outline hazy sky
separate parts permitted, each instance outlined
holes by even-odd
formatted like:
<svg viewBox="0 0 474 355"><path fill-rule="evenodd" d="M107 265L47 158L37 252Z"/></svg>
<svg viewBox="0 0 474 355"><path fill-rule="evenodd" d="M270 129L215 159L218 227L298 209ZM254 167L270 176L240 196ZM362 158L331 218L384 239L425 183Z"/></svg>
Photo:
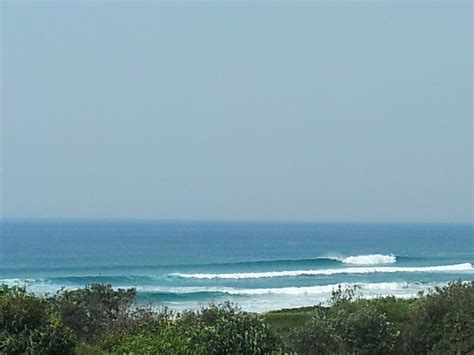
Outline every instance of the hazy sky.
<svg viewBox="0 0 474 355"><path fill-rule="evenodd" d="M82 1L63 3L56 1L2 1L2 112L2 211L4 217L103 217L339 221L472 221L473 178L472 171L472 2L262 2L134 2Z"/></svg>

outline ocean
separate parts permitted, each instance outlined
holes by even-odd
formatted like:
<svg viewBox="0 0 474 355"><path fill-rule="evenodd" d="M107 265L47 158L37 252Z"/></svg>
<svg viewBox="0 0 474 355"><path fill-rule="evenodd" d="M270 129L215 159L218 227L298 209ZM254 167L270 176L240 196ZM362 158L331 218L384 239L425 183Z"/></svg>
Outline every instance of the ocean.
<svg viewBox="0 0 474 355"><path fill-rule="evenodd" d="M140 304L150 303L156 307L167 307L174 310L193 309L209 303L235 302L244 310L262 312L270 310L327 303L333 289L340 285L346 287L358 285L357 293L365 297L392 295L399 297L411 297L422 291L455 280L474 281L474 237L472 224L413 224L210 222L117 220L2 220L0 224L0 283L11 285L26 285L30 291L39 294L53 293L62 288L72 289L96 282L109 283L118 288L136 287Z"/></svg>

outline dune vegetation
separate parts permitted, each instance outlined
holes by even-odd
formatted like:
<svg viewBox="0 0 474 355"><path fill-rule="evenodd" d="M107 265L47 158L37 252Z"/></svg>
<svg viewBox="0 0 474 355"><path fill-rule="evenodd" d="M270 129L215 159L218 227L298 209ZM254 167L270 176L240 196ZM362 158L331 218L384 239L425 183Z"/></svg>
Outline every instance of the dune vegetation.
<svg viewBox="0 0 474 355"><path fill-rule="evenodd" d="M335 289L329 307L318 306L269 312L265 314L243 312L234 304L209 305L199 310L176 313L165 309L158 311L150 307L135 306L136 293L134 289L116 290L109 285L93 284L84 288L70 291L64 290L54 295L41 297L31 294L23 287L11 287L4 285L0 288L0 353L5 354L334 354L474 354L474 282L467 283L458 281L419 295L411 300L386 297L368 300L356 297L354 289Z"/></svg>

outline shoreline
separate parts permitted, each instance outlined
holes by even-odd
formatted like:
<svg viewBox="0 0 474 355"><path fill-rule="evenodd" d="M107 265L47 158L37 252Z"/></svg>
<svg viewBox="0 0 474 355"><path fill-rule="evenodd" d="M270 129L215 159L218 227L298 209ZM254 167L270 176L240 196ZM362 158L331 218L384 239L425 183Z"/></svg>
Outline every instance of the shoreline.
<svg viewBox="0 0 474 355"><path fill-rule="evenodd" d="M165 308L158 312L148 307L137 307L135 303L136 292L132 289L113 289L110 285L94 284L87 287L71 291L66 290L48 298L35 296L20 287L0 286L0 314L9 315L1 319L3 330L0 335L15 341L0 342L0 353L24 353L33 346L35 353L95 354L164 353L203 354L214 353L248 353L261 354L284 353L312 354L317 353L343 353L426 354L432 351L439 353L469 353L474 351L474 340L472 336L474 329L474 281L466 282L457 281L409 299L386 297L368 299L356 297L355 290L338 288L332 294L329 306L315 305L305 307L287 308L260 313L245 312L232 303L210 304L199 309L176 312Z"/></svg>
<svg viewBox="0 0 474 355"><path fill-rule="evenodd" d="M138 308L143 307L150 308L157 312L167 309L177 313L189 311L195 311L212 304L220 304L228 302L236 305L244 311L263 315L272 312L283 312L316 307L330 307L331 294L339 289L344 290L354 289L354 297L367 300L389 297L400 299L416 299L421 293L426 293L437 288L446 286L451 282L459 282L463 284L468 284L474 280L462 280L458 278L449 281L424 284L414 281L411 288L408 282L396 282L390 283L382 282L369 284L374 290L381 285L388 288L383 293L364 288L365 283L343 283L305 287L288 287L287 293L280 293L282 288L257 288L250 291L259 291L248 294L241 289L229 288L232 292L226 295L224 291L221 296L199 301L162 301L158 298L154 299L149 297L160 297L152 293L147 297L147 292L143 293L139 286L133 287L111 286L113 290L132 291L136 294L134 307ZM5 284L0 281L0 285L25 287L26 291L40 297L53 297L58 292L79 290L89 286L69 286L59 287L53 292L38 292L27 282L17 282L13 284ZM185 292L214 292L214 288L201 287L195 290L188 290ZM163 288L164 296L173 294L173 287L168 289ZM318 290L324 287L324 292L311 293L314 289ZM393 287L397 285L397 289L390 290L388 286ZM231 295L235 290L237 295ZM266 298L259 299L260 295ZM243 292L243 296L238 296Z"/></svg>

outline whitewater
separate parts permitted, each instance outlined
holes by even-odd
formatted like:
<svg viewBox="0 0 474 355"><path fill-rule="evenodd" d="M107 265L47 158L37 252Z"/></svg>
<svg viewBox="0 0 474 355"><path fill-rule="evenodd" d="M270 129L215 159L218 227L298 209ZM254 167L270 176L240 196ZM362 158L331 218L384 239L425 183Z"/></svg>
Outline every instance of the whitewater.
<svg viewBox="0 0 474 355"><path fill-rule="evenodd" d="M284 277L312 276L321 275L352 274L385 273L410 273L433 272L456 272L473 271L473 265L469 263L461 263L463 264L437 266L417 267L354 267L338 269L303 270L264 272L218 274L174 274L170 275L184 278L209 279L238 279L261 278Z"/></svg>

